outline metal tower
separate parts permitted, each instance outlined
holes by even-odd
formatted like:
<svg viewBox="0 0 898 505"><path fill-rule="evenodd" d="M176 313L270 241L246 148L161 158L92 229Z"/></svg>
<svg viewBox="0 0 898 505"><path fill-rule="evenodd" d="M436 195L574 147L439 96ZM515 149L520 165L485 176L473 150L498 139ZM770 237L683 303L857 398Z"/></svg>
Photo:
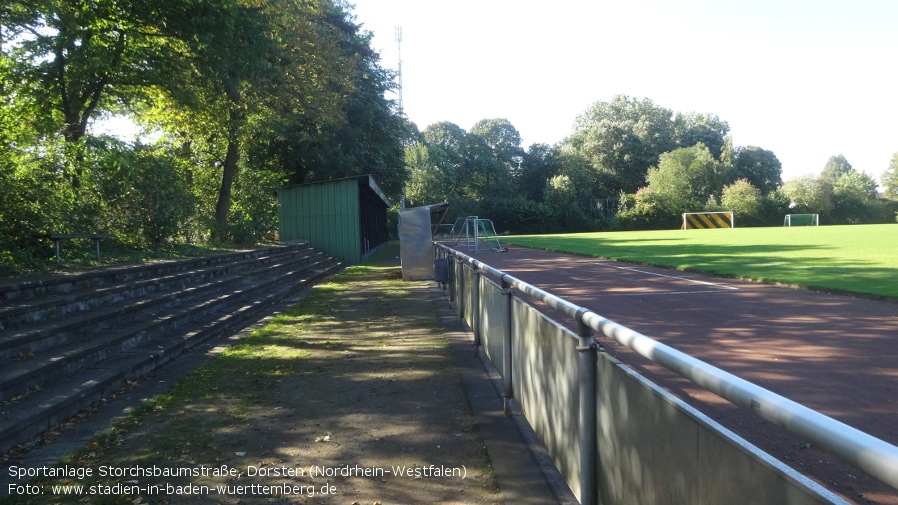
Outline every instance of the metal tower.
<svg viewBox="0 0 898 505"><path fill-rule="evenodd" d="M398 53L398 105L401 114L403 111L403 94L402 71L401 46L402 38L402 27L398 25L395 29L395 39L397 43Z"/></svg>

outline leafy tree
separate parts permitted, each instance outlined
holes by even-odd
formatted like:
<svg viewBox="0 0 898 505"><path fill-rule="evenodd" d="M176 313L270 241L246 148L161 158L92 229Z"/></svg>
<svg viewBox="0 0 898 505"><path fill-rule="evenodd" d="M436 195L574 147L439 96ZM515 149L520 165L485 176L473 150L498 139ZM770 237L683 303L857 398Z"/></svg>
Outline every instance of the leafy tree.
<svg viewBox="0 0 898 505"><path fill-rule="evenodd" d="M466 185L466 191L469 196L478 200L485 200L508 193L512 188L511 174L507 171L505 166L493 154L491 150L482 137L472 133L467 135L463 150L465 171L470 175Z"/></svg>
<svg viewBox="0 0 898 505"><path fill-rule="evenodd" d="M419 205L468 197L467 186L472 175L466 162L465 149L468 143L466 131L453 123L449 122L440 122L428 126L422 133L424 139L423 143L413 145L406 148L405 153L406 166L409 172L409 182L407 188L407 197L411 205Z"/></svg>
<svg viewBox="0 0 898 505"><path fill-rule="evenodd" d="M885 189L884 193L884 197L891 200L898 200L898 153L894 153L891 159L889 166L880 178Z"/></svg>
<svg viewBox="0 0 898 505"><path fill-rule="evenodd" d="M501 196L489 200L481 207L483 215L489 216L497 228L498 234L507 231L517 234L551 233L557 231L551 218L551 211L545 204L536 202L518 194Z"/></svg>
<svg viewBox="0 0 898 505"><path fill-rule="evenodd" d="M145 3L126 0L97 0L90 2L73 2L69 0L10 0L4 15L5 38L15 44L12 54L17 66L17 76L30 85L45 108L43 112L55 121L67 141L77 141L86 134L89 121L118 101L127 103L140 93L141 87L159 83L173 75L174 64L180 60L177 55L178 46L170 43L159 30L159 14L171 4L160 4L151 9Z"/></svg>
<svg viewBox="0 0 898 505"><path fill-rule="evenodd" d="M406 198L409 206L415 206L444 201L447 196L442 190L440 173L431 164L428 147L423 143L417 143L405 148L405 165L409 175L408 182L406 186Z"/></svg>
<svg viewBox="0 0 898 505"><path fill-rule="evenodd" d="M385 98L385 93L394 87L393 74L379 66L379 55L370 48L371 34L363 31L339 5L325 6L323 2L318 10L307 8L299 12L291 11L276 17L275 28L282 47L278 66L281 77L274 81L263 97L264 107L254 120L252 142L248 147L251 164L281 173L292 184L365 174L372 174L388 196L397 200L406 179L403 149L414 142L418 130L402 118L394 103Z"/></svg>
<svg viewBox="0 0 898 505"><path fill-rule="evenodd" d="M827 215L831 212L833 205L832 197L833 193L833 184L822 177L816 177L812 175L806 175L786 182L782 186L781 191L791 202L793 213L815 213Z"/></svg>
<svg viewBox="0 0 898 505"><path fill-rule="evenodd" d="M483 120L474 125L478 133L468 132L451 122L441 122L430 125L423 132L424 142L427 152L426 158L415 155L412 165L425 158L427 165L412 175L413 183L419 187L423 181L428 181L427 186L437 186L442 197L470 198L481 202L513 193L514 188L512 171L520 166L523 153L519 146L519 134L506 120Z"/></svg>
<svg viewBox="0 0 898 505"><path fill-rule="evenodd" d="M578 189L576 184L569 176L561 174L553 177L546 187L545 204L548 208L557 231L561 232L570 231L582 231L589 227L589 220L587 215L580 206L571 203L578 200Z"/></svg>
<svg viewBox="0 0 898 505"><path fill-rule="evenodd" d="M591 212L593 200L600 196L598 192L604 188L599 187L596 173L586 157L568 146L561 146L557 151L556 158L558 165L558 175L563 176L569 187L565 186L564 193L569 200L568 205L576 207L585 214ZM557 185L556 189L562 187Z"/></svg>
<svg viewBox="0 0 898 505"><path fill-rule="evenodd" d="M678 147L690 147L700 143L705 145L716 159L721 160L726 142L726 136L729 131L728 123L719 119L716 115L693 113L686 114L678 113L674 120L674 138Z"/></svg>
<svg viewBox="0 0 898 505"><path fill-rule="evenodd" d="M215 234L220 238L224 238L231 205L232 190L242 152L241 145L248 116L257 112L260 100L254 100L267 83L266 77L271 61L279 56L275 41L270 37L272 21L265 10L245 0L226 0L221 2L203 1L185 5L185 21L178 27L187 31L180 36L190 41L191 62L202 79L190 83L204 105L214 112L209 116L214 122L209 126L225 152L220 166L222 171L215 210Z"/></svg>
<svg viewBox="0 0 898 505"><path fill-rule="evenodd" d="M521 165L523 161L524 152L521 146L521 137L516 128L506 119L484 119L477 122L470 130L471 134L480 137L495 159L501 166L500 170L511 179L515 179L520 175Z"/></svg>
<svg viewBox="0 0 898 505"><path fill-rule="evenodd" d="M844 156L840 154L837 156L831 156L827 162L821 174L821 177L830 183L835 184L841 176L842 176L854 170L851 165Z"/></svg>
<svg viewBox="0 0 898 505"><path fill-rule="evenodd" d="M587 158L597 171L609 175L607 189L610 193L633 192L644 184L649 167L656 165L661 154L675 148L673 113L667 109L656 105L649 99L638 100L618 94L609 102L597 102L577 118L574 131L568 142L578 151Z"/></svg>
<svg viewBox="0 0 898 505"><path fill-rule="evenodd" d="M867 174L852 169L842 174L833 185L833 205L832 216L834 221L838 223L862 223L876 221L877 185L876 181Z"/></svg>
<svg viewBox="0 0 898 505"><path fill-rule="evenodd" d="M761 224L760 219L764 199L761 191L745 179L740 179L735 182L723 188L720 201L722 207L726 210L730 210L734 212L740 226Z"/></svg>
<svg viewBox="0 0 898 505"><path fill-rule="evenodd" d="M677 212L671 209L665 199L648 188L642 188L634 194L625 194L621 195L618 213L615 217L616 227L625 230L673 229L677 227L680 222Z"/></svg>
<svg viewBox="0 0 898 505"><path fill-rule="evenodd" d="M4 38L8 43L8 61L12 62L13 81L18 89L17 96L34 98L36 118L28 120L37 133L48 136L61 135L69 145L62 168L75 189L80 186L83 173L83 148L78 142L86 135L90 122L102 114L121 109L141 99L151 87L177 81L174 76L183 74L183 46L160 30L179 3L174 1L149 3L132 0L96 0L92 1L48 0L9 0L2 11Z"/></svg>
<svg viewBox="0 0 898 505"><path fill-rule="evenodd" d="M546 183L559 171L559 165L554 149L546 144L532 144L523 158L519 174L516 180L516 194L521 195L534 202L539 202L543 200Z"/></svg>
<svg viewBox="0 0 898 505"><path fill-rule="evenodd" d="M733 166L736 176L747 181L760 190L762 195L768 195L782 185L782 165L773 152L754 146L735 148Z"/></svg>
<svg viewBox="0 0 898 505"><path fill-rule="evenodd" d="M666 202L667 207L674 213L688 212L703 208L705 203L711 198L718 198L726 178L724 166L716 160L707 147L701 144L690 147L677 149L661 155L658 166L650 169L647 177L649 190L660 199Z"/></svg>

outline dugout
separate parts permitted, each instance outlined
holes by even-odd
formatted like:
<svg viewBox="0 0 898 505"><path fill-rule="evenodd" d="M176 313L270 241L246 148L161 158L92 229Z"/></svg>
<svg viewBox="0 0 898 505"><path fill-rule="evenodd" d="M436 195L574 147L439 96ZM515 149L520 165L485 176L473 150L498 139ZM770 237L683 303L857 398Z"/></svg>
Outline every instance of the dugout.
<svg viewBox="0 0 898 505"><path fill-rule="evenodd" d="M370 175L353 177L280 188L278 192L278 227L279 237L282 242L308 241L313 247L324 251L348 265L359 263L388 241L387 210L391 204Z"/></svg>

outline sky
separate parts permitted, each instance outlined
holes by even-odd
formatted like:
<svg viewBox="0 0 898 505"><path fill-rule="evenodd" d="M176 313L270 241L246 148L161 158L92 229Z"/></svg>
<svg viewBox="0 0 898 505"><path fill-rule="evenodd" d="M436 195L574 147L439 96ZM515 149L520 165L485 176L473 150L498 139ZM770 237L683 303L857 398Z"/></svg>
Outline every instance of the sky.
<svg viewBox="0 0 898 505"><path fill-rule="evenodd" d="M853 167L878 179L898 149L898 0L555 0L546 3L529 0L352 0L357 23L374 34L372 45L381 55L381 66L396 69L400 58L395 28L402 29L401 53L404 113L422 130L432 123L448 121L468 130L480 119L505 118L520 132L524 149L535 143L555 144L571 134L576 117L598 101L607 101L619 94L648 99L675 112L712 113L729 124L734 146L757 146L774 152L782 163L784 181L806 174L819 174L831 156L843 154Z"/></svg>

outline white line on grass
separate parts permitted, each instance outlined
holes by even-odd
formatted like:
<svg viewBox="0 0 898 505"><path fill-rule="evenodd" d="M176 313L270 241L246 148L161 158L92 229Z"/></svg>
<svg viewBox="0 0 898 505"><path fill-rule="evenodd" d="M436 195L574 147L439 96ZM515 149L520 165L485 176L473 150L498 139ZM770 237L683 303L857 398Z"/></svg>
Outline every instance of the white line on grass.
<svg viewBox="0 0 898 505"><path fill-rule="evenodd" d="M715 283L690 279L682 277L668 275L655 272L645 271L633 268L616 266L601 262L595 262L596 265L623 270L636 272L648 275L686 281L692 283L712 286L724 290L739 290L738 287ZM670 293L668 292L663 294L674 294L697 293L701 292L684 292Z"/></svg>

